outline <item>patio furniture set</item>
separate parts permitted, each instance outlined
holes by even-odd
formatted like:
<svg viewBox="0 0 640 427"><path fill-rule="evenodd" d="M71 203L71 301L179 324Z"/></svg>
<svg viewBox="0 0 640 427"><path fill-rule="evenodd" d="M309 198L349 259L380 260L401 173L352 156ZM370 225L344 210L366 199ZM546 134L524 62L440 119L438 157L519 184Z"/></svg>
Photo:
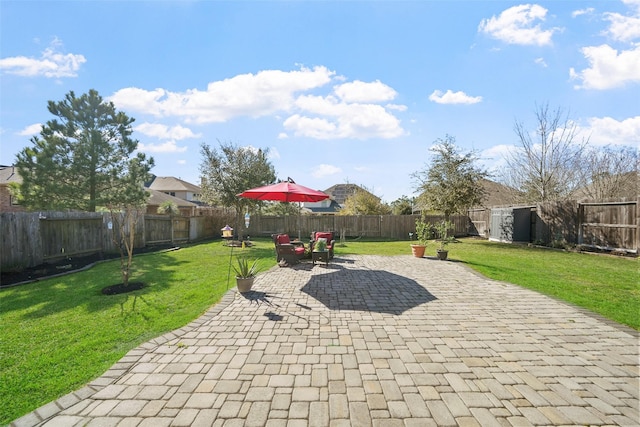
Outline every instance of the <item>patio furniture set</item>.
<svg viewBox="0 0 640 427"><path fill-rule="evenodd" d="M307 256L307 249L302 241L290 239L289 235L285 234L272 234L278 263L283 264L293 265L298 263ZM335 236L334 232L312 232L308 246L313 266L317 262L324 262L327 267L329 262L334 256Z"/></svg>

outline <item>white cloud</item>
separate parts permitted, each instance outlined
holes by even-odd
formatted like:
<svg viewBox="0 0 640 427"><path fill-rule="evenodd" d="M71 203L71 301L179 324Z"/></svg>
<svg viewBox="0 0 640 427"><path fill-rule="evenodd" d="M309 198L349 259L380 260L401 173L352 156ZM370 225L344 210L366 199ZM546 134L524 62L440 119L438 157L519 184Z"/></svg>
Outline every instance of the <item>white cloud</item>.
<svg viewBox="0 0 640 427"><path fill-rule="evenodd" d="M42 129L42 125L40 123L36 123L26 127L18 133L18 135L25 136L31 136L36 135L40 133Z"/></svg>
<svg viewBox="0 0 640 427"><path fill-rule="evenodd" d="M308 95L299 97L296 101L296 106L300 109L302 114L295 114L286 119L283 124L286 129L294 132L295 136L304 136L319 139L351 138L355 139L380 138L392 138L400 136L405 133L400 125L400 121L382 106L374 104L345 103L339 101L334 97L330 95L326 97Z"/></svg>
<svg viewBox="0 0 640 427"><path fill-rule="evenodd" d="M188 128L178 125L171 127L162 124L152 123L142 123L134 128L134 130L148 136L152 136L161 139L167 139L180 140L190 138L197 138L202 136L202 134L195 134Z"/></svg>
<svg viewBox="0 0 640 427"><path fill-rule="evenodd" d="M580 80L581 84L575 86L575 88L592 89L604 90L623 86L628 83L640 82L640 44L631 50L624 50L619 52L615 49L605 44L606 45L583 47L581 51L589 63L589 67L577 73L574 68L570 68L570 78Z"/></svg>
<svg viewBox="0 0 640 427"><path fill-rule="evenodd" d="M320 164L312 169L312 176L316 178L323 178L334 175L340 174L342 171L341 169L335 166L326 164Z"/></svg>
<svg viewBox="0 0 640 427"><path fill-rule="evenodd" d="M582 136L589 137L590 144L598 146L611 145L619 145L640 147L640 116L635 116L619 121L609 117L593 117L588 120L588 126L579 128Z"/></svg>
<svg viewBox="0 0 640 427"><path fill-rule="evenodd" d="M176 162L180 165L184 165L187 164L187 161L183 159L181 159Z"/></svg>
<svg viewBox="0 0 640 427"><path fill-rule="evenodd" d="M604 14L604 19L609 21L610 25L608 29L605 33L615 40L625 42L631 42L640 37L640 1L626 0L624 3L628 5L633 9L635 6L631 16L627 16L617 13L609 12Z"/></svg>
<svg viewBox="0 0 640 427"><path fill-rule="evenodd" d="M479 155L478 165L482 168L488 171L490 175L490 179L495 178L499 178L507 167L507 163L506 158L512 153L518 149L515 145L498 144L500 145L493 146L480 152Z"/></svg>
<svg viewBox="0 0 640 427"><path fill-rule="evenodd" d="M536 45L541 46L551 44L551 39L554 32L558 30L557 28L549 29L542 29L538 21L543 21L546 19L547 9L538 5L525 4L523 5L515 6L505 10L497 17L493 16L489 19L482 20L477 30L494 38L505 42L509 44L528 45Z"/></svg>
<svg viewBox="0 0 640 427"><path fill-rule="evenodd" d="M572 13L572 17L575 17L573 18L583 15L590 15L594 13L595 11L595 9L591 7L589 7L587 8L573 11Z"/></svg>
<svg viewBox="0 0 640 427"><path fill-rule="evenodd" d="M478 103L482 101L482 96L478 96L474 97L468 95L461 91L455 92L451 90L447 90L447 92L443 94L443 92L439 90L435 90L429 97L429 100L441 104L474 104Z"/></svg>
<svg viewBox="0 0 640 427"><path fill-rule="evenodd" d="M281 156L277 148L275 147L270 147L269 149L268 158L271 159L280 159L281 157Z"/></svg>
<svg viewBox="0 0 640 427"><path fill-rule="evenodd" d="M287 118L283 124L285 128L293 131L296 136L304 136L317 139L329 139L333 136L337 138L338 133L337 130L337 126L325 119L304 117L297 114Z"/></svg>
<svg viewBox="0 0 640 427"><path fill-rule="evenodd" d="M320 90L332 81L345 81L342 77L322 66L311 69L303 67L295 71L266 70L253 74L244 74L220 81L209 83L206 90L191 89L180 93L159 88L152 91L130 87L118 91L109 99L120 108L162 117L179 117L187 123L225 122L238 117L250 117L273 116L277 121L282 116L287 117L283 122L284 131L279 133L278 138L283 139L296 135L319 139L352 138L360 139L373 138L393 138L405 133L393 111L405 111L407 106L395 104L384 106L377 104L394 99L397 95L396 91L379 81L367 83L360 81L345 83L326 89L328 94L320 96L307 94ZM174 135L171 139L179 139ZM160 132L160 128L153 130Z"/></svg>
<svg viewBox="0 0 640 427"><path fill-rule="evenodd" d="M289 72L277 70L269 70L261 71L256 74L242 74L229 79L209 83L206 90L190 89L184 92L171 92L160 88L152 91L136 88L125 88L115 93L111 99L119 108L157 115L183 117L187 123L191 122L200 123L224 122L233 118L243 116L258 117L289 110L293 104L296 93L317 88L329 83L335 73L324 67L317 67L310 69L304 67L299 70Z"/></svg>
<svg viewBox="0 0 640 427"><path fill-rule="evenodd" d="M390 110L401 111L401 112L407 110L407 106L403 105L395 104L386 104L385 107Z"/></svg>
<svg viewBox="0 0 640 427"><path fill-rule="evenodd" d="M363 103L389 101L393 99L397 96L397 92L390 87L382 83L378 79L374 82L368 83L356 80L357 81L345 83L334 88L335 93L343 102L352 103L350 102Z"/></svg>
<svg viewBox="0 0 640 427"><path fill-rule="evenodd" d="M186 146L180 147L177 146L175 140L170 140L160 144L150 144L138 143L138 150L149 153L176 153L188 151Z"/></svg>
<svg viewBox="0 0 640 427"><path fill-rule="evenodd" d="M539 57L534 60L535 63L542 66L542 67L547 68L548 66L544 59L545 58Z"/></svg>
<svg viewBox="0 0 640 427"><path fill-rule="evenodd" d="M39 58L21 56L9 57L0 59L0 69L7 73L21 76L30 77L42 76L50 78L71 77L77 77L77 72L82 64L86 62L85 56L78 54L65 54L59 51L62 47L62 43L56 38L51 43L41 54Z"/></svg>

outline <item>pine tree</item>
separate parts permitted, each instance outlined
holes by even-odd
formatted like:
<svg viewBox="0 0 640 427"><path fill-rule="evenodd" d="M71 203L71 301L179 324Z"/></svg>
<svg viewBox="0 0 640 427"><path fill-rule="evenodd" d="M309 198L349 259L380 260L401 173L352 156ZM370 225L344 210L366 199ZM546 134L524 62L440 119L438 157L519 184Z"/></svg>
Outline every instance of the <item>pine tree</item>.
<svg viewBox="0 0 640 427"><path fill-rule="evenodd" d="M43 125L39 136L34 136L31 140L32 145L25 148L17 154L16 166L22 179L18 192L22 202L29 210L74 210L95 212L96 208L144 203L147 196L143 185L154 162L142 153L132 156L139 142L131 138L133 118L128 117L124 112L117 112L112 102L106 102L94 89L78 97L71 90L61 102L48 101L48 111L56 117Z"/></svg>

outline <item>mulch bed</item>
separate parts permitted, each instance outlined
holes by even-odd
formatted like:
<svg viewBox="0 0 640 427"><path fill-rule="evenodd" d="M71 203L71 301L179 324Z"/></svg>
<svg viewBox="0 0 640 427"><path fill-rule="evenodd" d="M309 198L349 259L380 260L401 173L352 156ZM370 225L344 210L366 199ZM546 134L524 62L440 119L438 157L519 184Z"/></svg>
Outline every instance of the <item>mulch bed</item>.
<svg viewBox="0 0 640 427"><path fill-rule="evenodd" d="M83 269L100 261L120 258L119 253L112 253L106 254L98 253L85 256L69 257L49 263L45 263L38 266L29 268L19 271L2 271L0 275L0 288L12 286L23 283L27 283ZM175 247L172 245L160 245L156 246L150 246L143 248L138 248L134 251L134 255L157 252L169 249ZM129 286L134 285L131 282Z"/></svg>
<svg viewBox="0 0 640 427"><path fill-rule="evenodd" d="M107 295L114 295L131 292L137 290L141 289L145 286L143 282L128 282L130 283L126 286L122 283L105 287L101 291L102 294Z"/></svg>

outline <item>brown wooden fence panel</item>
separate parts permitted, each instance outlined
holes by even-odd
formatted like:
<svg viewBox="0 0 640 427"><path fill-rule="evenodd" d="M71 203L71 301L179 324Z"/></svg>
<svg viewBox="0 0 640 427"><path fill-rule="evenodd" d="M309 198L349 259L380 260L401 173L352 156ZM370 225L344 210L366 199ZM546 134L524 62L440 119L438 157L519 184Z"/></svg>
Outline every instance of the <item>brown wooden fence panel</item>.
<svg viewBox="0 0 640 427"><path fill-rule="evenodd" d="M578 243L598 248L631 251L638 252L638 202L634 201L624 202L580 203L578 208L580 219L580 226Z"/></svg>
<svg viewBox="0 0 640 427"><path fill-rule="evenodd" d="M468 234L474 236L478 236L488 238L489 236L490 225L491 215L491 209L486 209L475 209L469 210L468 215L469 221Z"/></svg>
<svg viewBox="0 0 640 427"><path fill-rule="evenodd" d="M185 242L189 240L189 227L190 219L187 217L173 217L172 221L173 223L173 235L172 242Z"/></svg>
<svg viewBox="0 0 640 427"><path fill-rule="evenodd" d="M32 267L43 263L42 248L40 233L40 222L38 213L32 213L17 212L13 213L0 213L0 247L1 265L3 271L20 270L28 267Z"/></svg>
<svg viewBox="0 0 640 427"><path fill-rule="evenodd" d="M43 257L46 260L60 258L67 256L75 256L94 253L103 251L103 218L101 214L94 217L54 217L51 215L40 221L40 230L42 243Z"/></svg>
<svg viewBox="0 0 640 427"><path fill-rule="evenodd" d="M171 233L172 224L171 217L163 215L145 215L145 240L147 244L152 244L168 243L172 241L172 231Z"/></svg>
<svg viewBox="0 0 640 427"><path fill-rule="evenodd" d="M335 216L331 215L324 215L320 216L310 215L303 216L304 220L304 225L303 229L308 232L306 236L310 238L311 233L317 231L337 231L335 225Z"/></svg>

